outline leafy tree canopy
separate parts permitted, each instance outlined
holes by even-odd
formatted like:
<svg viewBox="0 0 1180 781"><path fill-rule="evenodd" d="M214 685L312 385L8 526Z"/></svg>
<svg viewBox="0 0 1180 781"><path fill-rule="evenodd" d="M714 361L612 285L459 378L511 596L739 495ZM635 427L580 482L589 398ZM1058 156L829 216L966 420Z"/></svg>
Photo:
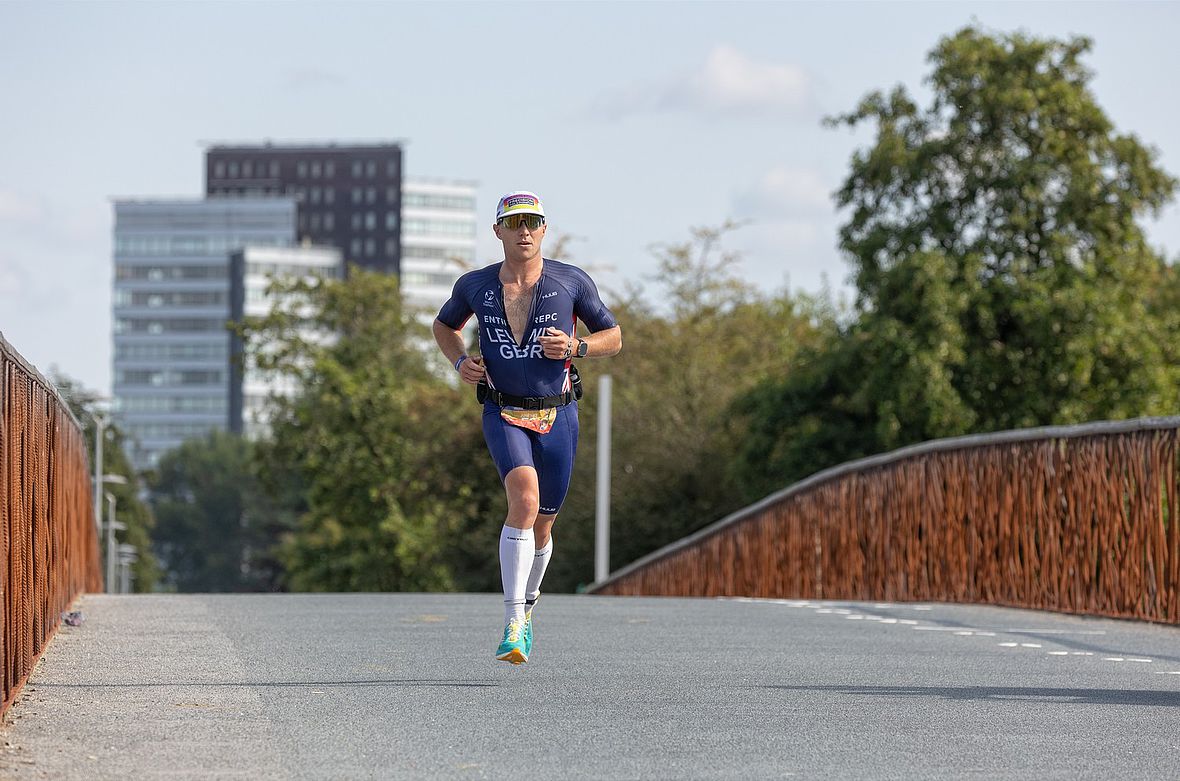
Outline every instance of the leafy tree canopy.
<svg viewBox="0 0 1180 781"><path fill-rule="evenodd" d="M283 515L268 501L253 474L252 445L235 434L216 430L204 438L190 440L163 455L150 481L151 500L157 522L153 542L165 570L164 586L182 592L268 591L279 587L281 571L271 554L283 527Z"/></svg>
<svg viewBox="0 0 1180 781"><path fill-rule="evenodd" d="M401 302L396 278L353 267L345 280L275 282L271 290L285 302L266 317L246 322L242 329L258 367L291 379L302 392L292 397L273 399L272 436L259 449L264 479L271 486L295 483L301 486L301 517L280 549L291 587L296 590L443 590L464 584L463 571L453 563L465 561L464 529L487 522L490 480L500 492L494 468L479 471L475 461L479 422L469 395L448 384L428 347L432 342L427 329ZM481 561L494 558L494 544L480 539Z"/></svg>
<svg viewBox="0 0 1180 781"><path fill-rule="evenodd" d="M1092 44L1083 38L1060 41L994 34L970 27L942 40L930 54L931 104L920 108L903 87L868 95L853 112L831 119L831 125L875 125L876 142L856 153L836 201L849 215L839 234L856 289L856 319L831 345L807 359L808 370L757 390L742 408L762 425L744 454L749 485L768 490L842 460L926 439L963 433L1174 412L1177 404L1176 317L1167 304L1175 273L1148 244L1138 221L1171 200L1178 182L1157 165L1157 153L1132 135L1121 134L1095 101L1082 60Z"/></svg>

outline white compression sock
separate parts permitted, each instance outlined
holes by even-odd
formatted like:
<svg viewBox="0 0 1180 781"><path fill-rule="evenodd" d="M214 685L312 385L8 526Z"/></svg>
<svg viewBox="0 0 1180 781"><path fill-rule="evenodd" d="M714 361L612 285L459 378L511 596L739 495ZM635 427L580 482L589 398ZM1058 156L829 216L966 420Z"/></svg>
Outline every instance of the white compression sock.
<svg viewBox="0 0 1180 781"><path fill-rule="evenodd" d="M499 546L499 555L504 595L505 623L515 620L523 623L526 584L530 571L534 550L534 534L532 529L516 529L505 525L502 529Z"/></svg>
<svg viewBox="0 0 1180 781"><path fill-rule="evenodd" d="M525 592L526 601L535 601L539 596L541 583L552 554L553 546L553 539L551 534L546 543L542 548L535 550Z"/></svg>

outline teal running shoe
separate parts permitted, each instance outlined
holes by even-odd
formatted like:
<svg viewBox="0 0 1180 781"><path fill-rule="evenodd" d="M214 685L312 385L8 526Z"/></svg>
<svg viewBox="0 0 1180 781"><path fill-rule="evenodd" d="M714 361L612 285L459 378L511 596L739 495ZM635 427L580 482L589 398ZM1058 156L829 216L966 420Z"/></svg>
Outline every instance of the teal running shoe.
<svg viewBox="0 0 1180 781"><path fill-rule="evenodd" d="M531 655L533 640L533 626L532 619L534 606L530 606L526 609L523 633L523 639L524 651L526 658Z"/></svg>
<svg viewBox="0 0 1180 781"><path fill-rule="evenodd" d="M496 659L517 665L527 662L528 654L525 645L524 632L525 626L524 622L511 621L505 626L504 637L496 652Z"/></svg>

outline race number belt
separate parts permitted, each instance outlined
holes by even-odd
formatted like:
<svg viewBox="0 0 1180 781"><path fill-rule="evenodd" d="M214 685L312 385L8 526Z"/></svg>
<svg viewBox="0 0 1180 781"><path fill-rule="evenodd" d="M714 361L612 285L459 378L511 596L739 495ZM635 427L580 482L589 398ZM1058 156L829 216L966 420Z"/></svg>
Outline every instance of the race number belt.
<svg viewBox="0 0 1180 781"><path fill-rule="evenodd" d="M566 406L576 397L573 391L568 391L558 395L541 397L523 397L502 393L481 382L477 389L477 397L481 402L486 399L501 407L514 407L526 410L542 410Z"/></svg>

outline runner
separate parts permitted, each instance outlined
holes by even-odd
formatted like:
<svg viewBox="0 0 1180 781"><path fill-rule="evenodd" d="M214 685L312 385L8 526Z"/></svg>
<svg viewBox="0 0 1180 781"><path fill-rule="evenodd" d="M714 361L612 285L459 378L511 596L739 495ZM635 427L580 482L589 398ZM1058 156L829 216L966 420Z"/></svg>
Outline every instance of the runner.
<svg viewBox="0 0 1180 781"><path fill-rule="evenodd" d="M614 356L621 348L621 330L586 272L571 265L542 257L541 247L547 228L543 204L533 192L519 191L507 194L498 201L494 231L503 245L504 261L464 274L456 283L451 297L442 307L432 328L439 346L465 383L476 385L477 397L484 403L482 431L505 488L509 508L498 546L505 606L505 630L495 657L516 664L527 661L532 648L533 612L553 549L551 529L568 491L578 440L577 400L582 391L571 359ZM466 355L462 329L473 313L477 316L480 356ZM591 333L583 338L576 338L576 321L581 320Z"/></svg>

